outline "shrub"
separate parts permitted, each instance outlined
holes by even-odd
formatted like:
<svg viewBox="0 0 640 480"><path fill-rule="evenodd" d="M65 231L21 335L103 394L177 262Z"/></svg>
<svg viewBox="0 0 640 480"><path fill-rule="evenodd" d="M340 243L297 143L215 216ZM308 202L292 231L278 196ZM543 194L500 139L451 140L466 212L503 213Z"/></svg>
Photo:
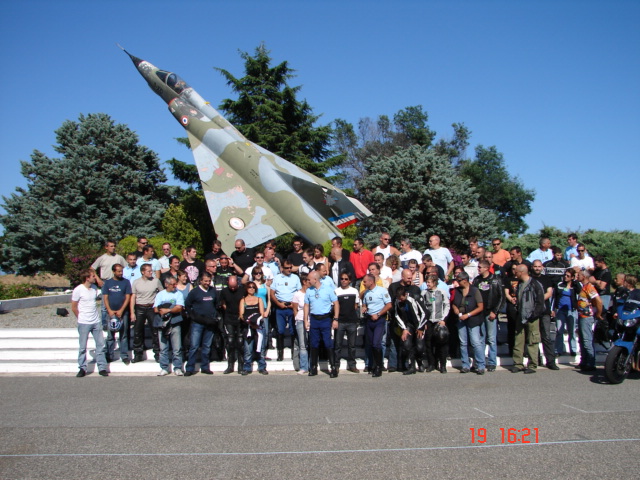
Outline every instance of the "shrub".
<svg viewBox="0 0 640 480"><path fill-rule="evenodd" d="M0 284L0 300L6 300L40 296L44 295L44 290L38 287L24 283L25 284L8 285L4 285Z"/></svg>

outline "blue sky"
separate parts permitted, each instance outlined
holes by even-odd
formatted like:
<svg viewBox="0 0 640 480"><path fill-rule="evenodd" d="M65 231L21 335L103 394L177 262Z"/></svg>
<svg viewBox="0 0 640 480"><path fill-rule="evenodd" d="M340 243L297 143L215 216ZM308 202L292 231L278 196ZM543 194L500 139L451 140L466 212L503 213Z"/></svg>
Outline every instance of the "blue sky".
<svg viewBox="0 0 640 480"><path fill-rule="evenodd" d="M391 116L404 107L421 104L429 114L429 125L443 138L451 136L451 123L463 121L472 132L469 156L477 144L494 145L503 153L509 170L537 193L532 212L526 219L532 233L547 225L563 229L640 230L640 215L631 212L637 205L640 139L640 2L634 1L291 1L41 1L4 2L0 24L0 64L4 80L4 113L0 119L0 195L9 196L17 186L27 186L19 165L36 149L54 157L55 130L67 119L76 120L81 113L104 112L138 133L141 143L156 151L164 161L174 157L192 163L191 153L173 140L184 133L160 99L151 91L116 42L135 55L181 76L214 106L232 94L215 67L225 68L237 76L244 75L238 50L251 52L263 41L277 63L287 60L299 75L290 83L302 86L300 98L306 98L323 124L340 117L355 124L361 117Z"/></svg>

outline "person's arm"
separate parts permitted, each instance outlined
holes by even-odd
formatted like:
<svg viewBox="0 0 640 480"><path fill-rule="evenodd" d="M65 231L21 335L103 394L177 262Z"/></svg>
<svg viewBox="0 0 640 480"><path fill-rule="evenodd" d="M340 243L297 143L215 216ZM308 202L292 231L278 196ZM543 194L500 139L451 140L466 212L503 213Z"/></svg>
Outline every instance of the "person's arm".
<svg viewBox="0 0 640 480"><path fill-rule="evenodd" d="M244 299L241 299L239 303L239 320L244 323L246 323L244 317L245 310ZM225 310L226 309L226 305L224 305Z"/></svg>
<svg viewBox="0 0 640 480"><path fill-rule="evenodd" d="M112 317L116 312L112 310L111 310L108 297L110 296L107 294L103 294L102 299L103 297L103 302L106 310L109 317Z"/></svg>
<svg viewBox="0 0 640 480"><path fill-rule="evenodd" d="M269 290L270 294L270 302L274 304L278 308L285 308L285 306L283 302L280 302L276 297L274 288Z"/></svg>
<svg viewBox="0 0 640 480"><path fill-rule="evenodd" d="M305 330L309 332L310 327L309 318L309 304L305 302L303 309L303 314Z"/></svg>
<svg viewBox="0 0 640 480"><path fill-rule="evenodd" d="M460 320L464 321L469 319L472 315L473 316L477 315L483 312L484 308L484 304L482 303L478 303L476 308L470 312L463 314L459 316Z"/></svg>
<svg viewBox="0 0 640 480"><path fill-rule="evenodd" d="M445 278L449 278L450 277L452 273L454 268L454 264L453 260L448 263L447 270L445 277Z"/></svg>
<svg viewBox="0 0 640 480"><path fill-rule="evenodd" d="M241 282L244 286L249 280L249 275L245 273L242 278Z"/></svg>
<svg viewBox="0 0 640 480"><path fill-rule="evenodd" d="M122 306L121 307L117 312L116 310L116 316L121 317L129 306L129 303L131 298L131 294L125 294L125 299Z"/></svg>
<svg viewBox="0 0 640 480"><path fill-rule="evenodd" d="M382 310L377 314L372 315L372 321L374 316L378 317L374 320L380 319L379 318L383 317L388 313L392 306L392 303L390 302L388 303L386 303Z"/></svg>
<svg viewBox="0 0 640 480"><path fill-rule="evenodd" d="M135 310L136 294L132 293L129 307L130 309L130 317L131 323L135 323L136 319Z"/></svg>
<svg viewBox="0 0 640 480"><path fill-rule="evenodd" d="M338 300L333 301L334 310L332 326L332 330L333 328L334 330L338 328L338 320L340 312L340 308Z"/></svg>
<svg viewBox="0 0 640 480"><path fill-rule="evenodd" d="M72 301L71 303L71 307L72 311L76 317L79 317L78 302L79 301Z"/></svg>
<svg viewBox="0 0 640 480"><path fill-rule="evenodd" d="M595 319L602 320L602 313L603 305L601 300L599 296L592 298L591 301L592 304L596 309Z"/></svg>
<svg viewBox="0 0 640 480"><path fill-rule="evenodd" d="M264 312L263 317L266 317L270 315L271 307L271 294L270 296L271 288L270 290L268 283L267 286L267 304L264 309Z"/></svg>

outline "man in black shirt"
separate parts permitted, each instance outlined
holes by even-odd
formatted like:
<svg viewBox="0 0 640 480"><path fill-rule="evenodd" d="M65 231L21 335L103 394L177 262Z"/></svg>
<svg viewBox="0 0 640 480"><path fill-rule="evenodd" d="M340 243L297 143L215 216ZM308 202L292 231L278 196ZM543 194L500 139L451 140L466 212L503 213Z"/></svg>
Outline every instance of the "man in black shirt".
<svg viewBox="0 0 640 480"><path fill-rule="evenodd" d="M203 272L198 286L190 291L185 302L185 307L192 322L190 333L190 345L187 363L184 375L188 377L195 374L196 354L199 347L201 350L201 373L211 375L209 355L209 351L213 340L214 332L213 327L216 321L217 315L217 296L215 290L211 285L211 275L206 272Z"/></svg>
<svg viewBox="0 0 640 480"><path fill-rule="evenodd" d="M235 241L235 251L231 254L231 258L235 264L241 269L244 274L247 268L251 267L254 263L255 250L252 248L247 248L244 241L241 239Z"/></svg>
<svg viewBox="0 0 640 480"><path fill-rule="evenodd" d="M195 287L201 274L205 271L205 264L201 261L197 259L197 251L194 246L190 246L186 248L185 259L180 264L180 269L186 272L190 283Z"/></svg>
<svg viewBox="0 0 640 480"><path fill-rule="evenodd" d="M545 308L544 313L540 318L539 327L542 346L547 368L554 370L560 370L556 364L555 359L555 355L554 344L551 339L550 333L551 323L550 319L551 309L551 301L554 291L554 284L547 276L542 274L544 269L542 262L539 260L534 260L532 267L533 271L532 278L541 284L544 295Z"/></svg>
<svg viewBox="0 0 640 480"><path fill-rule="evenodd" d="M299 237L295 237L292 244L294 250L287 256L287 260L293 265L293 272L297 273L299 266L303 264L303 240Z"/></svg>
<svg viewBox="0 0 640 480"><path fill-rule="evenodd" d="M555 288L558 284L563 281L566 269L570 267L570 263L563 259L563 251L558 247L553 246L551 248L554 258L543 263L544 271L544 275L551 281Z"/></svg>
<svg viewBox="0 0 640 480"><path fill-rule="evenodd" d="M238 360L238 373L242 373L244 358L244 342L247 332L247 325L239 319L239 315L240 303L244 296L245 292L244 287L240 285L236 276L230 276L228 279L228 284L221 292L220 296L221 298L220 305L223 312L223 321L226 337L228 368L222 373L227 374L233 373L234 369L235 361Z"/></svg>
<svg viewBox="0 0 640 480"><path fill-rule="evenodd" d="M353 274L343 271L339 274L339 287L335 289L335 293L338 299L339 307L338 327L334 332L334 357L336 365L336 369L339 371L342 354L342 346L345 334L346 332L348 345L347 370L356 373L360 373L356 366L355 348L358 320L359 320L357 308L360 304L360 300L358 291L350 285L353 280Z"/></svg>
<svg viewBox="0 0 640 480"><path fill-rule="evenodd" d="M609 306L611 298L611 290L612 276L602 255L598 255L594 257L595 269L592 276L588 280L592 283L596 289L601 299L603 311L607 310Z"/></svg>
<svg viewBox="0 0 640 480"><path fill-rule="evenodd" d="M217 240L215 240L212 245L212 251L206 254L205 257L205 261L211 259L211 260L215 260L217 261L220 257L225 256L227 255L225 253L222 249L222 245L221 241Z"/></svg>

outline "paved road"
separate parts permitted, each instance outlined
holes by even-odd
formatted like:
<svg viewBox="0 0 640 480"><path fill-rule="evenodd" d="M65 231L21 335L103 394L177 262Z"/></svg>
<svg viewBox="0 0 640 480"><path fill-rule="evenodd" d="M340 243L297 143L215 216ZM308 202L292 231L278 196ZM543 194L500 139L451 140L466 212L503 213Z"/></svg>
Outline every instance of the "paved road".
<svg viewBox="0 0 640 480"><path fill-rule="evenodd" d="M337 380L324 375L311 378L288 373L268 375L195 377L89 377L82 379L65 376L0 376L0 478L110 478L364 478L562 478L636 478L640 444L640 377L631 378L618 387L602 383L601 371L592 376L568 369L554 372L543 369L534 375L512 374L502 370L485 376L431 373L408 377L395 373L375 380L364 374L341 374ZM530 440L535 443L534 429L538 429L538 444L502 443L501 428L532 429ZM486 430L486 443L472 443L470 428Z"/></svg>

